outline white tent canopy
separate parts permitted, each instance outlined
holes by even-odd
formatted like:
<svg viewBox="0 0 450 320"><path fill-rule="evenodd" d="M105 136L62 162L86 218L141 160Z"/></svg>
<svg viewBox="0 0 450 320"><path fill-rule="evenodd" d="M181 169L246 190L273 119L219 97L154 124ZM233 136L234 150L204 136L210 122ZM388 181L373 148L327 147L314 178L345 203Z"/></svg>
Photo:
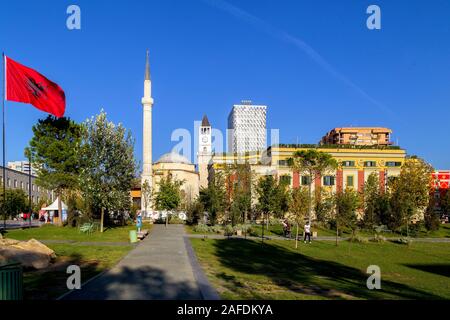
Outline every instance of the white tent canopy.
<svg viewBox="0 0 450 320"><path fill-rule="evenodd" d="M41 210L50 211L58 211L58 199L57 199L49 206L41 209ZM63 204L65 203L61 201L62 206L62 210L67 210L68 208L66 204Z"/></svg>

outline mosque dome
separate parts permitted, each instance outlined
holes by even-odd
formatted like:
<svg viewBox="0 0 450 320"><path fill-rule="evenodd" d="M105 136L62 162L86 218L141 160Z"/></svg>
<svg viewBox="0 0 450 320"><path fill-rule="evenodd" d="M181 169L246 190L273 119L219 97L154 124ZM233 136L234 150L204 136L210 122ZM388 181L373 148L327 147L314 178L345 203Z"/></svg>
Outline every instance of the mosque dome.
<svg viewBox="0 0 450 320"><path fill-rule="evenodd" d="M187 158L175 152L171 152L169 153L163 154L156 162L156 164L161 163L173 163L188 164L190 165L191 163Z"/></svg>

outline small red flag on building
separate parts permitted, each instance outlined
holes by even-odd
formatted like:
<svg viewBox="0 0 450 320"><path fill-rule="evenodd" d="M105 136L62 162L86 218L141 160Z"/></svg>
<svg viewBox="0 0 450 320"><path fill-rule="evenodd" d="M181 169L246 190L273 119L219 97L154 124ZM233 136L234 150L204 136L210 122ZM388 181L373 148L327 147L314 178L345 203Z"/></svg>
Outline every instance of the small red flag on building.
<svg viewBox="0 0 450 320"><path fill-rule="evenodd" d="M17 62L5 56L5 72L6 76L5 89L5 100L31 104L36 108L51 114L57 117L62 117L65 112L65 93L57 84L51 81L41 74L36 71Z"/></svg>

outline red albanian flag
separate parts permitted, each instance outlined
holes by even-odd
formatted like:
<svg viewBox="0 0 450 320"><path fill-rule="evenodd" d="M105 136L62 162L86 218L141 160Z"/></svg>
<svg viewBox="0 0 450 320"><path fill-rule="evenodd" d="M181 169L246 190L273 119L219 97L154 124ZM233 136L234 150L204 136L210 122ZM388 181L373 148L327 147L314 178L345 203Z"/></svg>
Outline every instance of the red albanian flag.
<svg viewBox="0 0 450 320"><path fill-rule="evenodd" d="M49 80L44 76L36 71L21 64L5 56L6 90L6 95L5 100L26 103L28 103L41 110L51 114L57 117L62 117L65 112L65 93L57 84Z"/></svg>

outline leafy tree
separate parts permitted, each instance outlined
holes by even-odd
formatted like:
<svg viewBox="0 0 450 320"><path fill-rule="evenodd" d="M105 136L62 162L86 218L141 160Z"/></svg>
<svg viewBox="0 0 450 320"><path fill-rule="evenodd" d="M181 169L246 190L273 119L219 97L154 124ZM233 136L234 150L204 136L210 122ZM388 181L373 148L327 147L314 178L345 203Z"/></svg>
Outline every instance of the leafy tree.
<svg viewBox="0 0 450 320"><path fill-rule="evenodd" d="M199 199L197 199L197 200L190 204L187 209L187 223L191 225L196 225L201 221L202 221L204 210L203 204L201 203Z"/></svg>
<svg viewBox="0 0 450 320"><path fill-rule="evenodd" d="M2 202L2 206L4 206L4 212L15 218L19 214L25 212L29 212L29 202L28 197L22 189L6 189L6 203ZM3 191L0 192L3 198Z"/></svg>
<svg viewBox="0 0 450 320"><path fill-rule="evenodd" d="M62 211L61 197L65 191L77 188L78 184L78 176L80 169L79 155L78 154L82 136L82 126L65 117L59 118L53 116L49 116L45 119L40 119L37 124L33 126L33 136L28 146L25 150L26 157L30 159L37 169L37 184L49 190L54 190L58 198L58 211L60 215ZM57 219L58 224L62 223L61 219Z"/></svg>
<svg viewBox="0 0 450 320"><path fill-rule="evenodd" d="M131 189L136 170L136 166L134 158L134 142L129 131L128 131L121 125L116 125L108 120L105 112L102 110L100 114L90 119L86 120L83 141L80 151L81 156L80 185L81 191L84 198L91 213L101 217L101 230L103 233L103 227L105 212L108 213L107 217L114 212L124 212L131 209L131 201L129 193Z"/></svg>
<svg viewBox="0 0 450 320"><path fill-rule="evenodd" d="M440 223L440 219L439 212L437 212L436 207L436 200L433 196L429 196L429 203L425 211L424 216L424 222L425 228L429 231L434 231L439 229Z"/></svg>
<svg viewBox="0 0 450 320"><path fill-rule="evenodd" d="M155 205L157 210L171 211L179 207L181 203L181 192L180 188L184 182L173 179L171 174L168 174L167 176L161 179L158 183L158 189L155 195ZM168 214L166 214L166 228L168 224Z"/></svg>
<svg viewBox="0 0 450 320"><path fill-rule="evenodd" d="M335 170L338 166L337 162L330 154L315 150L316 149L309 149L294 152L293 157L289 161L290 165L294 171L308 177L308 187L310 199L312 198L312 184L318 179L326 172L331 170ZM308 218L310 224L312 211L311 205L308 211ZM311 199L310 204L311 204L312 200Z"/></svg>
<svg viewBox="0 0 450 320"><path fill-rule="evenodd" d="M230 213L231 223L233 226L240 222L245 223L247 217L251 210L252 198L252 174L250 164L236 164L226 169L225 173L230 183L232 184L230 190Z"/></svg>
<svg viewBox="0 0 450 320"><path fill-rule="evenodd" d="M332 218L331 213L334 207L334 201L333 196L328 190L321 189L314 193L314 213L315 211L317 221L321 223L325 223L329 222Z"/></svg>
<svg viewBox="0 0 450 320"><path fill-rule="evenodd" d="M335 202L336 210L335 214L336 226L336 246L338 242L337 238L339 233L339 227L348 227L352 232L352 239L355 236L358 225L357 209L359 208L361 203L360 195L352 189L348 188L346 190L335 193Z"/></svg>
<svg viewBox="0 0 450 320"><path fill-rule="evenodd" d="M226 205L226 193L224 177L221 172L216 172L211 178L208 184L208 188L201 188L199 195L199 200L202 204L204 208L209 214L209 219L211 224L214 225L217 223L219 214L224 212Z"/></svg>
<svg viewBox="0 0 450 320"><path fill-rule="evenodd" d="M286 186L284 183L278 183L275 178L271 175L267 175L260 178L257 184L256 188L256 192L258 197L258 201L257 208L262 214L263 218L262 231L262 239L264 236L264 222L266 216L267 218L267 230L269 223L271 213L280 216L288 209L287 203Z"/></svg>
<svg viewBox="0 0 450 320"><path fill-rule="evenodd" d="M379 185L379 181L378 177L376 173L371 173L368 178L364 185L363 190L364 208L363 223L364 227L374 230L375 226L379 223L379 214L380 196L381 194Z"/></svg>
<svg viewBox="0 0 450 320"><path fill-rule="evenodd" d="M415 217L423 213L426 208L429 204L429 199L431 192L431 185L430 181L433 168L428 164L419 158L410 158L405 160L398 178L393 181L392 186L391 206L393 217L393 227L396 228L406 225L407 232L407 236L409 236L409 225Z"/></svg>
<svg viewBox="0 0 450 320"><path fill-rule="evenodd" d="M296 229L295 248L298 248L298 241L299 227L303 227L304 223L304 220L308 213L310 206L310 199L308 190L304 186L299 188L295 188L291 190L289 200L289 215L294 221L296 225Z"/></svg>

